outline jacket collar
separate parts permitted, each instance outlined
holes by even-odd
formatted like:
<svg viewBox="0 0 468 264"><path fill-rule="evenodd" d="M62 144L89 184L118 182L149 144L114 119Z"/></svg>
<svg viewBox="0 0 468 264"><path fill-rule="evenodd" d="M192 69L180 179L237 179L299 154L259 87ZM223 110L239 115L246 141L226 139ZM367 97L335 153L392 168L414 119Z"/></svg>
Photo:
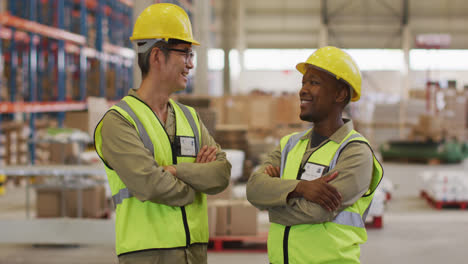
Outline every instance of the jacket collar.
<svg viewBox="0 0 468 264"><path fill-rule="evenodd" d="M343 141L343 140L354 128L352 120L348 119L343 119L344 123L344 125L339 128L335 133L331 135L329 139L337 143L339 143ZM307 133L302 136L300 140L303 140L310 139L311 135L312 135L313 127Z"/></svg>

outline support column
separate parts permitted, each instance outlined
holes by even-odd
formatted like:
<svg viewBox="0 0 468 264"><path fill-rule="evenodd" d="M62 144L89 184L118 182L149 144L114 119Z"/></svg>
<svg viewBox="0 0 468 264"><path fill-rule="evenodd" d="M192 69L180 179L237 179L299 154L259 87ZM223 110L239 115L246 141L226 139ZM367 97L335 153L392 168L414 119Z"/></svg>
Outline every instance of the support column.
<svg viewBox="0 0 468 264"><path fill-rule="evenodd" d="M29 102L33 102L37 101L37 53L37 46L34 42L35 36L34 32L29 34L30 39L29 48L29 61L28 65L29 75L28 73L29 81ZM31 165L35 163L35 144L33 141L35 138L35 125L36 113L30 113L29 126L30 124L30 132L29 139L30 141L28 145L30 157L29 157ZM29 18L32 22L37 20L37 10L38 0L30 0ZM29 218L29 215L26 217Z"/></svg>
<svg viewBox="0 0 468 264"><path fill-rule="evenodd" d="M84 46L80 46L79 65L79 73L80 71L79 78L80 76L79 85L79 100L81 101L85 101L87 92L86 89L87 59L86 55L84 51ZM80 0L80 33L81 35L86 37L87 35L87 10L85 0Z"/></svg>
<svg viewBox="0 0 468 264"><path fill-rule="evenodd" d="M411 34L409 24L409 0L402 0L403 3L402 8L402 18L401 22L402 26L402 35L401 35L403 55L404 57L404 62L402 74L402 81L400 94L401 98L400 103L400 129L399 134L401 140L405 135L404 131L405 127L407 112L407 103L408 105L410 83L409 79L410 71L410 67L409 54L411 46Z"/></svg>
<svg viewBox="0 0 468 264"><path fill-rule="evenodd" d="M328 25L324 24L323 23L320 27L319 36L318 46L319 48L324 47L328 45Z"/></svg>
<svg viewBox="0 0 468 264"><path fill-rule="evenodd" d="M244 83L244 53L247 47L245 28L246 15L245 14L245 0L237 0L236 24L236 47L239 53L239 73L235 81L235 85L234 85L236 93L246 93L246 86Z"/></svg>
<svg viewBox="0 0 468 264"><path fill-rule="evenodd" d="M230 61L229 54L232 47L232 13L231 11L233 6L232 1L223 1L222 19L223 25L222 32L222 48L224 52L224 58L223 81L223 95L231 95Z"/></svg>
<svg viewBox="0 0 468 264"><path fill-rule="evenodd" d="M328 45L328 26L329 22L328 9L328 5L327 0L322 0L321 3L321 22L322 22L320 27L318 43L318 48L323 47Z"/></svg>
<svg viewBox="0 0 468 264"><path fill-rule="evenodd" d="M65 40L58 40L57 62L58 76L58 101L65 101L66 95L66 61L65 44ZM64 0L58 0L58 7L56 11L58 18L58 28L65 30L64 19L64 13L65 5ZM65 116L65 112L58 112L58 126L63 127Z"/></svg>
<svg viewBox="0 0 468 264"><path fill-rule="evenodd" d="M404 60L403 71L401 72L402 76L401 90L400 94L401 98L400 103L400 129L399 134L401 139L405 137L404 130L406 121L407 111L407 106L409 98L409 94L410 84L409 77L410 73L409 66L410 68L409 54L411 43L410 44L411 37L410 30L408 25L404 25L402 32L402 47Z"/></svg>
<svg viewBox="0 0 468 264"><path fill-rule="evenodd" d="M194 20L193 22L194 38L200 42L201 46L196 46L197 58L197 62L196 71L194 77L194 84L193 93L200 95L209 95L208 67L208 50L210 47L210 21L211 17L210 6L210 0L197 0L193 3L195 4Z"/></svg>

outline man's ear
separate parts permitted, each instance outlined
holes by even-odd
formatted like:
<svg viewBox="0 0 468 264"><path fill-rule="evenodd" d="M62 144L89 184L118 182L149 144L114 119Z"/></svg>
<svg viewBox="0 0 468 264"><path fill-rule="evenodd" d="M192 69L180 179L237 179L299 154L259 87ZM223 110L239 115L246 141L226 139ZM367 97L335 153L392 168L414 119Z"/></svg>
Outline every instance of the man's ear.
<svg viewBox="0 0 468 264"><path fill-rule="evenodd" d="M159 56L158 56L160 52L161 52L159 48L153 48L150 54L150 62L151 64L155 62L158 62L159 60Z"/></svg>
<svg viewBox="0 0 468 264"><path fill-rule="evenodd" d="M349 95L350 91L347 86L348 85L342 85L341 82L338 86L338 90L336 94L336 99L335 99L337 103L347 103L346 101Z"/></svg>
<svg viewBox="0 0 468 264"><path fill-rule="evenodd" d="M158 63L161 64L163 59L165 62L165 57L161 50L161 49L154 47L151 51L150 60L150 64Z"/></svg>

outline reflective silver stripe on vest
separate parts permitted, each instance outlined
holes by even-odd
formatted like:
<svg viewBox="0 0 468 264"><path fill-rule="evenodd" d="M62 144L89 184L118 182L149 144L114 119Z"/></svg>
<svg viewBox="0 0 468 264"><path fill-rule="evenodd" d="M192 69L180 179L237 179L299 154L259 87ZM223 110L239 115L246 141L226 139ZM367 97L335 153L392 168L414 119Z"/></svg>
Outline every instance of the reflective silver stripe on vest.
<svg viewBox="0 0 468 264"><path fill-rule="evenodd" d="M336 165L338 159L341 151L347 144L349 141L353 139L359 137L363 137L359 134L353 134L345 140L340 146L336 152L329 166L329 170L333 169Z"/></svg>
<svg viewBox="0 0 468 264"><path fill-rule="evenodd" d="M142 123L136 115L135 113L130 107L124 100L122 100L115 105L119 107L126 111L132 118L136 124L137 126L140 137L145 147L150 151L154 158L154 147L152 142L149 136Z"/></svg>
<svg viewBox="0 0 468 264"><path fill-rule="evenodd" d="M120 205L123 201L125 199L133 197L133 196L129 190L128 188L123 188L125 189L122 189L116 194L112 196L112 197L114 204L114 208L116 208L119 203Z"/></svg>
<svg viewBox="0 0 468 264"><path fill-rule="evenodd" d="M359 213L356 213L347 211L343 211L337 215L335 219L332 222L339 224L363 228L365 227L365 219L367 215L368 209L371 207L369 206L362 217ZM302 132L302 133L291 136L282 151L281 158L281 177L282 177L288 153L289 153L299 141L302 136L304 136L307 131ZM330 163L329 170L333 169L336 165L339 155L341 151L346 145L349 141L353 139L359 137L363 137L359 134L353 134L344 141L340 146L336 152L335 155Z"/></svg>
<svg viewBox="0 0 468 264"><path fill-rule="evenodd" d="M359 213L352 212L346 211L342 211L342 212L338 214L334 220L332 222L336 223L337 224L346 225L355 227L364 228L365 227L364 222Z"/></svg>
<svg viewBox="0 0 468 264"><path fill-rule="evenodd" d="M307 130L302 132L291 136L288 140L288 141L284 147L281 154L281 161L280 174L280 178L282 178L288 154L294 147L299 141L309 130Z"/></svg>
<svg viewBox="0 0 468 264"><path fill-rule="evenodd" d="M355 227L364 228L365 226L365 219L367 215L368 209L371 207L369 206L364 213L362 217L359 213L344 211L340 212L332 222L339 224L351 226ZM346 146L348 142L355 138L362 137L360 134L353 134L345 140L340 146L336 152L329 166L329 170L333 169L335 167L341 151Z"/></svg>
<svg viewBox="0 0 468 264"><path fill-rule="evenodd" d="M372 199L370 203L369 204L369 205L363 214L362 218L365 223L365 221L366 219L369 211L373 201Z"/></svg>
<svg viewBox="0 0 468 264"><path fill-rule="evenodd" d="M198 128L189 109L184 105L177 102L176 101L177 104L181 109L185 115L193 131L195 138L195 145L196 153L197 155L199 151L200 141L200 137L199 133Z"/></svg>

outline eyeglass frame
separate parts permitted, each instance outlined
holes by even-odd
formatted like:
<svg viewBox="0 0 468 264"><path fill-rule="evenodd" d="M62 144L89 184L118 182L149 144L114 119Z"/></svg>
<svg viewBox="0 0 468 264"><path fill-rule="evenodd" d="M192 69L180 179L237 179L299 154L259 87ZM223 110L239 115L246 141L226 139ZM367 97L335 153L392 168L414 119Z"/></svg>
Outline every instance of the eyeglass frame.
<svg viewBox="0 0 468 264"><path fill-rule="evenodd" d="M164 47L158 47L161 49L169 51L173 51L177 52L184 53L185 61L186 65L187 64L190 62L188 61L193 62L193 59L195 55L195 52L193 50L183 49L170 48Z"/></svg>

